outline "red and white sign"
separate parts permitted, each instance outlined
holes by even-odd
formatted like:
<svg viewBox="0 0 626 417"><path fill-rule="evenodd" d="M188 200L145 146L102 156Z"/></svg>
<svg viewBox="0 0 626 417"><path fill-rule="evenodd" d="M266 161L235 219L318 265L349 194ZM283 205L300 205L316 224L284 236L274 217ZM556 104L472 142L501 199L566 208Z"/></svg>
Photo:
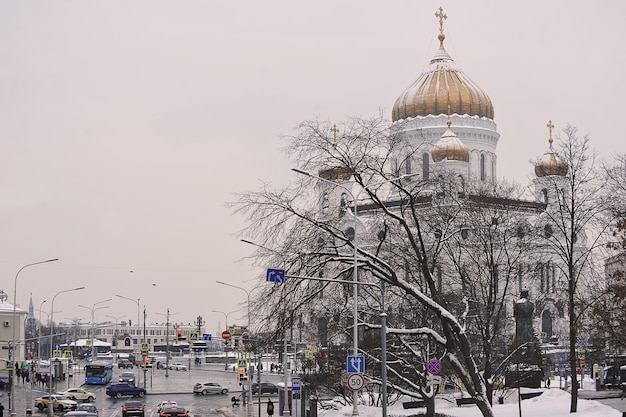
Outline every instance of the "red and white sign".
<svg viewBox="0 0 626 417"><path fill-rule="evenodd" d="M363 388L365 381L364 382L364 377L360 374L355 373L349 375L347 380L347 384L348 388L354 391L357 391Z"/></svg>
<svg viewBox="0 0 626 417"><path fill-rule="evenodd" d="M222 332L222 338L225 340L229 340L231 337L231 333L227 330L226 330Z"/></svg>

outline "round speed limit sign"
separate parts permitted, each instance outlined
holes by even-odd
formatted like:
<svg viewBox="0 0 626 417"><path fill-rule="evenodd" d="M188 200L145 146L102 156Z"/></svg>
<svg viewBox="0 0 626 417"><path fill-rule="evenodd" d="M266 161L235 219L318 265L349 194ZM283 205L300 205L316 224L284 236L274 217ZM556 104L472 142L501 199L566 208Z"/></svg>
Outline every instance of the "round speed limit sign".
<svg viewBox="0 0 626 417"><path fill-rule="evenodd" d="M348 377L347 382L348 388L354 391L357 391L363 388L364 384L364 377L360 374L354 373L356 374L350 374Z"/></svg>

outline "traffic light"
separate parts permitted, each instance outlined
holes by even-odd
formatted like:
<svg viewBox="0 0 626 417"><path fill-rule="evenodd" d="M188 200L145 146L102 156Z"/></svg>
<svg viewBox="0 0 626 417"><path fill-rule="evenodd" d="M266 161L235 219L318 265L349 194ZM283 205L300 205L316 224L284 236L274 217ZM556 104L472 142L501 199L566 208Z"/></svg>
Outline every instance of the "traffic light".
<svg viewBox="0 0 626 417"><path fill-rule="evenodd" d="M244 369L239 369L239 381L246 381L246 377L244 371Z"/></svg>
<svg viewBox="0 0 626 417"><path fill-rule="evenodd" d="M177 329L177 334L178 340L185 340L185 338L183 334L183 330L181 329Z"/></svg>

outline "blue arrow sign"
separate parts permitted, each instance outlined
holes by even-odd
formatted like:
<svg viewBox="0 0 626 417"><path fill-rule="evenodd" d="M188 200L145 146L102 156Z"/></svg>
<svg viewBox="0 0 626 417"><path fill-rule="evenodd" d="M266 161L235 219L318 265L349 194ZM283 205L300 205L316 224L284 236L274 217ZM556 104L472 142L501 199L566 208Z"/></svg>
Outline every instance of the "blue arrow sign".
<svg viewBox="0 0 626 417"><path fill-rule="evenodd" d="M285 271L281 269L267 269L266 277L266 281L269 282L280 283L284 283L285 273Z"/></svg>
<svg viewBox="0 0 626 417"><path fill-rule="evenodd" d="M347 363L347 372L350 373L361 373L361 374L365 372L365 357L362 355L352 355L348 356Z"/></svg>

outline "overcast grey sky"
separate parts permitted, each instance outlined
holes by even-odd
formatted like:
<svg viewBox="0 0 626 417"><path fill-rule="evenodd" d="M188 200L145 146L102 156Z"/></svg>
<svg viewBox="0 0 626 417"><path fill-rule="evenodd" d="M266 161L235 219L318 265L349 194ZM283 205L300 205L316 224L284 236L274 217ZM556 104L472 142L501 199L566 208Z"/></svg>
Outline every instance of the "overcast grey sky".
<svg viewBox="0 0 626 417"><path fill-rule="evenodd" d="M75 305L89 305L112 297L109 308L96 311L97 322L109 315L136 320L137 304L115 297L118 293L145 303L149 322L160 321L169 306L173 321L192 322L200 314L214 334L225 317L210 311L233 312L228 319L245 325L245 292L214 283L220 279L251 291L262 271L237 261L254 250L234 237L242 222L223 206L237 192L256 189L261 179L279 185L295 178L281 150L280 134L290 134L297 123L316 116L339 124L348 116L370 117L382 109L389 116L395 99L426 67L437 48L438 25L433 13L442 5L448 18L445 24L447 50L468 76L491 97L501 138L498 147L498 175L527 184L533 168L529 162L547 150L547 121L552 120L558 132L569 122L592 138L592 146L605 156L624 151L623 130L625 79L626 1L376 1L372 0L299 2L293 1L0 1L0 284L13 303L13 280L21 265L56 257L58 262L27 268L20 273L17 288L19 306L26 309L31 292L36 310L45 299L44 312L49 313L51 297L60 290L85 285L81 293L59 295L55 302L55 320L78 318L90 322L90 312Z"/></svg>

